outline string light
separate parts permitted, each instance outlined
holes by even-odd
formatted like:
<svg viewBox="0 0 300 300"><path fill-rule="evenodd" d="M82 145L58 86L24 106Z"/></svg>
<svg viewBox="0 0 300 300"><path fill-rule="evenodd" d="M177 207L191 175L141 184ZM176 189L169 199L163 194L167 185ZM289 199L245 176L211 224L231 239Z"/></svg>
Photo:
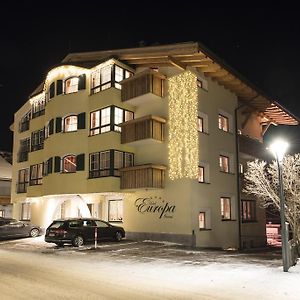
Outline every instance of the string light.
<svg viewBox="0 0 300 300"><path fill-rule="evenodd" d="M31 105L37 102L41 102L45 100L45 92L41 92L43 93L40 93L33 97L29 99Z"/></svg>
<svg viewBox="0 0 300 300"><path fill-rule="evenodd" d="M45 82L44 87L44 91L47 90L48 87L51 82L56 78L64 79L73 76L78 76L82 74L89 74L89 70L84 68L79 67L70 65L63 65L65 66L60 66L53 69L48 72Z"/></svg>
<svg viewBox="0 0 300 300"><path fill-rule="evenodd" d="M169 90L169 142L168 146L169 150L169 176L171 180L182 178L197 178L198 174L198 134L197 130L198 100L197 77L191 71L186 71L178 75L168 78Z"/></svg>

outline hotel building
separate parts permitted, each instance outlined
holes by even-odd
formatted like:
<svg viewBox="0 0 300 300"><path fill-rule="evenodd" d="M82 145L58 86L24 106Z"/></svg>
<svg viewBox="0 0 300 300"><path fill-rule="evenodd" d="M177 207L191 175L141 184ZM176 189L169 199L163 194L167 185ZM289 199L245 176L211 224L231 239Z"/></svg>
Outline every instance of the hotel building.
<svg viewBox="0 0 300 300"><path fill-rule="evenodd" d="M243 173L247 161L266 155L262 142L264 134L270 125L297 125L299 120L275 101L269 98L199 43L189 42L169 45L68 54L58 66L53 67L22 107L15 114L12 129L14 133L13 158L12 200L14 217L47 227L53 219L66 217L93 216L125 227L127 238L162 240L200 247L237 248L259 247L266 244L265 211L260 208L256 199L242 193Z"/></svg>

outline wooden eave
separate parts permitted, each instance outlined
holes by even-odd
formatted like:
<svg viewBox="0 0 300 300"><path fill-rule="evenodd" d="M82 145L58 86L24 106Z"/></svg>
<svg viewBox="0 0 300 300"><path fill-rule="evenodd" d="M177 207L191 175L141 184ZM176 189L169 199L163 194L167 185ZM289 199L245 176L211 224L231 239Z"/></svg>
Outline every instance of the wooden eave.
<svg viewBox="0 0 300 300"><path fill-rule="evenodd" d="M103 59L109 55L114 56L125 63L134 67L151 67L176 66L181 69L189 67L194 67L205 75L231 91L239 97L246 104L248 103L267 119L277 124L290 125L299 125L299 119L289 112L275 101L266 96L234 70L227 65L202 45L196 42L188 42L186 43L180 43L176 44L134 48L80 53L71 53L61 62L65 63L91 61L95 61ZM254 99L255 96L259 96Z"/></svg>

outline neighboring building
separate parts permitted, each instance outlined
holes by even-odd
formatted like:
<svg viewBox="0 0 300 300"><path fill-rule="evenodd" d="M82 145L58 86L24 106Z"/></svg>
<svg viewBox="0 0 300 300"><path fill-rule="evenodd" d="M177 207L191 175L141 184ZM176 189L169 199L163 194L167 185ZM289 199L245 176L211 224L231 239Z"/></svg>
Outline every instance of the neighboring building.
<svg viewBox="0 0 300 300"><path fill-rule="evenodd" d="M12 172L11 157L11 153L4 151L0 151L0 217L12 217L11 191Z"/></svg>
<svg viewBox="0 0 300 300"><path fill-rule="evenodd" d="M17 187L12 193L15 217L28 220L45 227L55 218L71 216L91 216L98 217L113 223L121 223L129 238L165 240L203 247L239 248L244 247L258 247L266 244L265 213L254 199L241 193L243 168L248 160L265 155L262 143L264 133L271 124L297 125L298 120L277 103L268 98L199 44L191 42L170 45L70 54L57 66L49 71L43 82L32 94L27 102L16 112L14 117L13 186Z"/></svg>

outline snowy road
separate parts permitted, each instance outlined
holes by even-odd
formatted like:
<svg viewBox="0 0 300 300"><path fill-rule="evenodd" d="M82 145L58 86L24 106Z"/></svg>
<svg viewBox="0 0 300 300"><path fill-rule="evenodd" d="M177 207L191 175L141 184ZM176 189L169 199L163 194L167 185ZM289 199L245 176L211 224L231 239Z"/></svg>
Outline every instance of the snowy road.
<svg viewBox="0 0 300 300"><path fill-rule="evenodd" d="M219 252L190 251L157 243L139 243L103 244L100 249L94 251L84 247L79 251L71 247L63 249L58 249L37 239L29 246L31 240L24 239L19 241L0 242L0 300L37 299L129 299L204 299L248 299L259 298L263 300L272 299L300 299L300 266L292 267L288 273L282 272L281 261L277 259L267 261L263 258L241 255L230 254L223 255Z"/></svg>

